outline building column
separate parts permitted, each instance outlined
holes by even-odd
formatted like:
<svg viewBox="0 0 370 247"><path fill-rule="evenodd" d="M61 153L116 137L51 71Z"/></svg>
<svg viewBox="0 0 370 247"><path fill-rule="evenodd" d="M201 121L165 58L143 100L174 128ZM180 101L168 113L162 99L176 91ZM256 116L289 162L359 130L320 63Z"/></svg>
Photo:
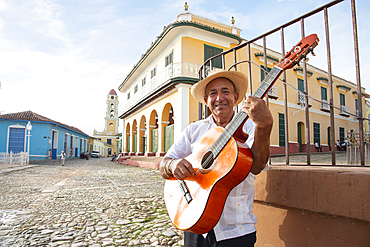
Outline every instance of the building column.
<svg viewBox="0 0 370 247"><path fill-rule="evenodd" d="M189 124L189 99L190 95L189 88L192 86L188 84L177 84L176 87L178 91L178 97L177 106L174 113L176 118L175 119L175 124L174 139L176 140L180 137L181 133Z"/></svg>

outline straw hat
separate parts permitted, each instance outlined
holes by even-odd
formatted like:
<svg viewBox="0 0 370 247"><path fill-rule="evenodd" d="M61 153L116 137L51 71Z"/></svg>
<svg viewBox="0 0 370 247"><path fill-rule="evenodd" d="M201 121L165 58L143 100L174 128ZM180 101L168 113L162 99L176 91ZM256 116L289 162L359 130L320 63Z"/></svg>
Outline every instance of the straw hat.
<svg viewBox="0 0 370 247"><path fill-rule="evenodd" d="M235 103L235 105L239 104L243 99L245 94L246 94L248 86L248 79L246 75L240 72L236 71L228 71L220 69L215 69L211 71L207 77L195 84L191 87L191 93L195 99L202 103L207 104L204 100L206 86L212 81L217 78L226 78L233 82L235 89L239 94L239 98L238 99Z"/></svg>

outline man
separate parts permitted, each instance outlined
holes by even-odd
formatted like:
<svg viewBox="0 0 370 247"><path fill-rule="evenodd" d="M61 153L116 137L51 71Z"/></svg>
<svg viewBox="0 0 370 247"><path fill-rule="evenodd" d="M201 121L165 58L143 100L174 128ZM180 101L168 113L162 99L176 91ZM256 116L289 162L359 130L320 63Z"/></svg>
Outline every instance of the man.
<svg viewBox="0 0 370 247"><path fill-rule="evenodd" d="M65 159L66 155L63 149L60 156L60 157L62 165L63 167L65 163Z"/></svg>
<svg viewBox="0 0 370 247"><path fill-rule="evenodd" d="M265 167L270 155L270 135L273 123L272 115L263 99L249 96L241 110L248 114L249 118L243 126L243 130L249 137L246 143L251 149L253 156L253 162L251 172L244 181L232 189L225 203L223 212L219 221L213 229L207 234L199 235L188 232L184 232L184 246L254 246L256 239L256 231L255 227L256 219L252 212L252 208L254 197L254 183L255 175L259 174ZM242 101L247 89L247 78L244 74L234 71L218 71L192 86L191 92L194 98L199 101L206 104L212 113L208 118L191 124L184 130L179 140L177 140L167 153L160 165L160 169L161 175L165 178L169 178L173 176L178 179L182 180L192 175L195 171L191 164L184 158L197 150L197 145L206 132L208 130L216 126L226 127L236 114L234 112L233 107ZM236 208L238 204L243 206L242 210Z"/></svg>

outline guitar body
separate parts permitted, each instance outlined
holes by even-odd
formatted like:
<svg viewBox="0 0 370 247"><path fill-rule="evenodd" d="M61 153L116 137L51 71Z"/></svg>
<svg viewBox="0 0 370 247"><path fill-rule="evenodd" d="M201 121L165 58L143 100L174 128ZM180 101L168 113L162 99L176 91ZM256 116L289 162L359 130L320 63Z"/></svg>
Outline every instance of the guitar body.
<svg viewBox="0 0 370 247"><path fill-rule="evenodd" d="M184 180L191 196L193 200L189 204L181 192L177 179L170 179L166 181L164 191L165 201L169 216L176 227L181 230L184 230L198 234L202 234L211 230L217 223L222 213L227 197L231 190L245 179L251 170L252 164L252 155L250 149L243 146L234 138L230 139L209 168L205 169L201 168L202 159L209 149L216 141L223 131L223 127L214 127L208 131L201 140L199 150L186 158L193 166L197 171L197 175Z"/></svg>

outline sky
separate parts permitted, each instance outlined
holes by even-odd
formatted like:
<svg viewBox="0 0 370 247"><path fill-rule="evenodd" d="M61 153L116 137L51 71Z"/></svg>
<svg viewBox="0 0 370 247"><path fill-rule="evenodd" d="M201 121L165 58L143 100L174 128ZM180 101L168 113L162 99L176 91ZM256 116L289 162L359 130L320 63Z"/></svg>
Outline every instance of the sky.
<svg viewBox="0 0 370 247"><path fill-rule="evenodd" d="M141 1L123 0L0 0L0 113L5 114L31 110L36 113L65 124L77 127L91 136L94 130L103 131L107 95L111 89L115 89L119 97L120 104L124 103L123 94L119 92L118 87L151 44L167 25L173 22L179 14L184 12L184 1L175 0ZM252 39L270 30L280 26L331 1L327 0L236 0L232 1L210 0L188 0L189 12L229 25L232 15L235 20L235 26L242 29L241 38ZM354 43L352 23L351 0L346 0L328 9L331 46L331 53L333 74L342 78L356 83L356 77L354 61ZM361 84L370 94L370 45L369 38L370 0L356 0L357 25L360 59ZM317 57L311 57L308 63L321 69L327 70L324 24L322 13L305 20L305 34L317 33L321 41L315 51ZM286 50L294 45L301 39L300 26L295 25L285 30ZM267 47L280 52L280 33L267 37ZM123 130L122 121L119 129Z"/></svg>

